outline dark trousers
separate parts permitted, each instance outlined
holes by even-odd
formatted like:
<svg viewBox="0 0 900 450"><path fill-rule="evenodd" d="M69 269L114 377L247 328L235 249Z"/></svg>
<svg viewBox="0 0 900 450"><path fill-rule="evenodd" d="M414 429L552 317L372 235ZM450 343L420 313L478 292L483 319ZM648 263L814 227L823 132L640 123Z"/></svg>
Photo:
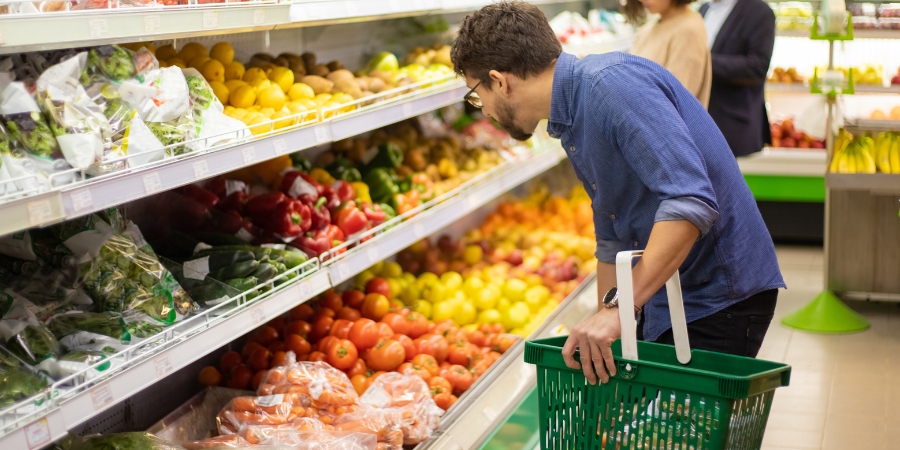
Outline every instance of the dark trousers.
<svg viewBox="0 0 900 450"><path fill-rule="evenodd" d="M774 314L778 291L774 289L759 293L709 316L688 323L689 342L692 349L699 349L750 357L756 357ZM655 342L674 345L672 330L668 329ZM641 316L638 328L638 339L643 340L643 316Z"/></svg>

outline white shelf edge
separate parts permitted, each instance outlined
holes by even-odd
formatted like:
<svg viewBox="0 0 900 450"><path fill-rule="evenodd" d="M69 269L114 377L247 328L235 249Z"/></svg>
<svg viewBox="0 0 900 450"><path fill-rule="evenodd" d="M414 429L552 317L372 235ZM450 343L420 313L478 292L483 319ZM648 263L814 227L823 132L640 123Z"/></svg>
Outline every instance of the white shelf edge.
<svg viewBox="0 0 900 450"><path fill-rule="evenodd" d="M815 94L810 92L810 87L804 83L784 83L766 82L765 87L766 94L798 94L821 95L823 94ZM900 94L900 85L885 86L881 86L861 84L855 84L855 94Z"/></svg>
<svg viewBox="0 0 900 450"><path fill-rule="evenodd" d="M823 177L826 170L826 152L822 150L792 149L778 148L767 148L762 151L746 156L737 158L739 167L743 175L771 175Z"/></svg>
<svg viewBox="0 0 900 450"><path fill-rule="evenodd" d="M900 30L890 29L853 29L854 39L900 39ZM810 30L776 30L776 37L789 37L810 38Z"/></svg>

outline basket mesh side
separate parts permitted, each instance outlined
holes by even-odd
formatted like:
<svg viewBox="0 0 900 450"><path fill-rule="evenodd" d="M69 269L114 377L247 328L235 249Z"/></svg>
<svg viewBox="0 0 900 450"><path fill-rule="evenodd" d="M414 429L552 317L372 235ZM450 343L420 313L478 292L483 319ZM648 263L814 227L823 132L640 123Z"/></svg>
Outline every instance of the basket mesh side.
<svg viewBox="0 0 900 450"><path fill-rule="evenodd" d="M589 386L581 374L569 371L537 367L540 410L542 450L599 450L603 449L678 450L735 450L756 449L760 447L774 391L739 400L732 400L660 388L617 378L609 384L601 386Z"/></svg>

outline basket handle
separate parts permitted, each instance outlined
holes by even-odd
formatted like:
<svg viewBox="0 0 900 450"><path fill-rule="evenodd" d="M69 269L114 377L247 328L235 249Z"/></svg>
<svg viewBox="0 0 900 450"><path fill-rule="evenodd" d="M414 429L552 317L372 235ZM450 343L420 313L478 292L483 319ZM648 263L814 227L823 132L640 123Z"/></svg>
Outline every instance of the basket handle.
<svg viewBox="0 0 900 450"><path fill-rule="evenodd" d="M622 344L622 355L624 359L638 360L638 354L636 330L636 319L634 313L634 299L632 269L632 262L634 258L642 256L643 250L637 251L623 251L618 253L616 257L616 277L618 288L619 314L622 332L621 340ZM691 359L691 355L679 275L679 271L677 269L670 279L666 281L666 288L677 358L681 364L688 364Z"/></svg>

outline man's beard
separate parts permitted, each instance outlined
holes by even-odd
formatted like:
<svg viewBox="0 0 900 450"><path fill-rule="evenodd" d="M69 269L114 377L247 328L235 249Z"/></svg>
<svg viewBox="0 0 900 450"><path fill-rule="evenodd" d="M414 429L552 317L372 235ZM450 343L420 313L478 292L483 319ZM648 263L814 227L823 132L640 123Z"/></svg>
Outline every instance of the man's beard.
<svg viewBox="0 0 900 450"><path fill-rule="evenodd" d="M512 107L506 102L499 102L498 107L498 115L497 120L504 129L504 130L508 132L512 138L521 141L525 141L532 137L533 132L526 132L516 125L515 125L513 117L514 113Z"/></svg>

